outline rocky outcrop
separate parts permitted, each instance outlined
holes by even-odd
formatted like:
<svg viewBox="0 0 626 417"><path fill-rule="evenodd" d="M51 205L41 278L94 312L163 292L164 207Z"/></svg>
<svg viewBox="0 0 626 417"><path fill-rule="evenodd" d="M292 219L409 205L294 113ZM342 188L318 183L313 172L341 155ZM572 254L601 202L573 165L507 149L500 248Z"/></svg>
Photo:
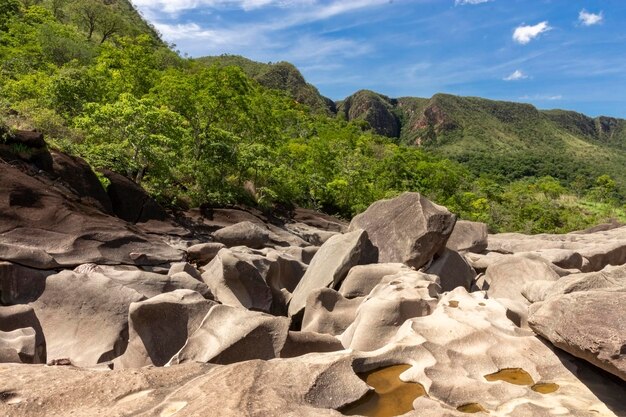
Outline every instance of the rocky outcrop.
<svg viewBox="0 0 626 417"><path fill-rule="evenodd" d="M365 230L374 245L379 251L379 262L399 262L415 268L420 268L430 261L434 255L444 247L454 227L456 219L446 208L434 204L418 193L405 193L397 198L379 201L371 205L365 212L358 215L352 220L349 230Z"/></svg>
<svg viewBox="0 0 626 417"><path fill-rule="evenodd" d="M97 275L91 276L65 271L47 278L45 290L37 300L31 304L40 323L46 340L48 360L68 358L72 363L82 366L91 366L111 360L125 352L128 341L128 310L131 303L142 301L145 296L107 277Z"/></svg>
<svg viewBox="0 0 626 417"><path fill-rule="evenodd" d="M551 296L544 301L532 305L529 320L529 324L533 330L559 348L564 350L573 355L586 360L626 381L626 321L624 315L624 305L626 305L626 286L612 291L604 290L580 291L567 294Z"/></svg>
<svg viewBox="0 0 626 417"><path fill-rule="evenodd" d="M273 300L271 288L267 284L254 262L265 263L265 258L259 255L242 253L223 248L205 269L202 278L218 301L222 304L270 313Z"/></svg>
<svg viewBox="0 0 626 417"><path fill-rule="evenodd" d="M115 215L124 220L131 223L142 223L151 220L166 220L168 216L164 209L145 191L137 184L124 176L109 170L103 170L102 173L110 182L107 188L107 193L111 202L113 211Z"/></svg>
<svg viewBox="0 0 626 417"><path fill-rule="evenodd" d="M0 187L3 191L5 198L0 199L0 259L38 269L70 268L85 263L143 265L157 265L182 259L182 252L171 247L158 237L145 234L138 229L131 228L121 220L107 215L93 207L83 203L76 198L73 193L62 187L55 185L54 181L44 174L30 176L28 172L6 164L0 164Z"/></svg>
<svg viewBox="0 0 626 417"><path fill-rule="evenodd" d="M190 290L177 290L170 293L162 294L146 300L130 304L128 317L129 327L129 342L124 354L114 361L115 368L137 368L150 365L163 366L184 346L188 339L198 328L209 310L218 304L206 299L198 293Z"/></svg>
<svg viewBox="0 0 626 417"><path fill-rule="evenodd" d="M169 361L171 365L192 361L222 364L229 364L248 360L259 359L267 360L278 357L285 344L288 335L290 320L284 317L274 317L266 314L224 305L218 305L211 308L196 331L190 335L186 343L176 355Z"/></svg>
<svg viewBox="0 0 626 417"><path fill-rule="evenodd" d="M223 244L228 247L240 246L244 246L255 249L266 247L270 240L269 232L254 223L246 221L225 227L213 233L213 238L218 242Z"/></svg>
<svg viewBox="0 0 626 417"><path fill-rule="evenodd" d="M366 297L381 281L385 277L389 275L394 275L404 270L411 270L407 266L399 263L376 263L378 264L360 265L354 266L349 272L339 288L339 293L346 298Z"/></svg>
<svg viewBox="0 0 626 417"><path fill-rule="evenodd" d="M302 278L294 290L289 305L288 312L289 316L295 316L301 314L305 306L307 298L313 291L323 288L337 288L353 266L364 264L375 263L378 258L377 252L373 247L366 232L362 230L355 230L344 235L338 235L331 238L325 243L315 255Z"/></svg>
<svg viewBox="0 0 626 417"><path fill-rule="evenodd" d="M546 262L530 259L520 256L510 256L503 259L487 268L484 279L488 286L487 292L491 298L501 298L524 302L527 302L521 292L522 288L528 283L532 281L557 281L560 277Z"/></svg>
<svg viewBox="0 0 626 417"><path fill-rule="evenodd" d="M488 246L488 229L486 224L461 220L456 222L453 230L446 244L447 248L460 252L469 252L480 253L486 250Z"/></svg>
<svg viewBox="0 0 626 417"><path fill-rule="evenodd" d="M399 137L401 128L399 119L393 111L396 101L385 96L366 90L362 90L347 98L339 104L338 111L347 121L360 120L366 121L374 132L380 135L390 137Z"/></svg>
<svg viewBox="0 0 626 417"><path fill-rule="evenodd" d="M24 304L5 307L0 307L0 333L6 333L6 336L13 332L13 336L4 339L11 340L8 357L15 359L14 351L19 358L20 362L29 363L46 363L46 344L45 339L41 325L32 307ZM15 342L18 342L19 347L15 349Z"/></svg>

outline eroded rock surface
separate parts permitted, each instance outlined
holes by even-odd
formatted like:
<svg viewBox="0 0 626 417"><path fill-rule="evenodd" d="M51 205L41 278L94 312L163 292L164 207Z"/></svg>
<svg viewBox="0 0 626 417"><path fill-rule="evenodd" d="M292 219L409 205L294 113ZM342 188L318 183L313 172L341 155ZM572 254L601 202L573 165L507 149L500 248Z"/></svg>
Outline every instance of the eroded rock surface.
<svg viewBox="0 0 626 417"><path fill-rule="evenodd" d="M434 204L418 193L405 193L397 198L379 201L371 205L365 212L358 215L352 220L349 231L360 229L367 231L369 238L379 251L379 262L399 262L418 269L429 262L433 255L443 248L453 230L456 219L446 208Z"/></svg>

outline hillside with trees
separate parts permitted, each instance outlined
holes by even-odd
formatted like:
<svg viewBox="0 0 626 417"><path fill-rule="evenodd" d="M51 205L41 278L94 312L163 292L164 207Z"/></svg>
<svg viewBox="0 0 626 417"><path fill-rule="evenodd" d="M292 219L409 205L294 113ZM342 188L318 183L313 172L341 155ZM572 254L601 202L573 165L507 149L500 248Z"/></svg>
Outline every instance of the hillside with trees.
<svg viewBox="0 0 626 417"><path fill-rule="evenodd" d="M350 218L377 200L408 191L418 191L467 219L487 222L493 231L560 232L581 229L613 217L624 219L624 177L614 169L621 161L620 128L595 138L579 139L575 129L588 129L586 118L578 128L559 128L558 144L539 134L564 124L569 125L570 114L536 112L531 106L511 105L525 109L522 115L481 100L480 113L470 100L441 95L430 100L382 98L370 107L356 100L340 102L337 118L330 104L289 64L260 64L234 57L198 60L183 58L164 43L127 2L44 1L40 2L8 0L0 8L0 111L4 132L14 129L36 129L45 133L49 146L83 157L97 173L106 168L119 172L148 190L161 204L173 210L199 206L252 205L266 210L290 208L299 205ZM399 131L373 132L378 110L386 112L382 124L388 119L398 122L400 138L381 136ZM415 147L417 137L405 130L428 113L434 121L417 125L421 147ZM575 144L581 159L572 159L570 154L553 150L559 144ZM526 129L534 135L535 152L520 138ZM490 152L494 143L511 162ZM475 149L475 155L468 159L457 149ZM88 17L87 5L94 5L94 20ZM519 117L539 119L541 124L527 123ZM581 157L595 152L597 161ZM117 22L114 31L106 24L109 20ZM440 101L441 115L431 101ZM611 147L615 154L596 152ZM360 117L361 109L374 116ZM451 117L448 108L456 109Z"/></svg>

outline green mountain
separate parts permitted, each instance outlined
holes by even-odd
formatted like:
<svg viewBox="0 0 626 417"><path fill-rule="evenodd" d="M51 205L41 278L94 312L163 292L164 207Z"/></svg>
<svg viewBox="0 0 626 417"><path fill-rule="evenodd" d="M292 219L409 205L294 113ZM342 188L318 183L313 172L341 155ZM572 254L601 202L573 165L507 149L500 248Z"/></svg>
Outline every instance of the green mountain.
<svg viewBox="0 0 626 417"><path fill-rule="evenodd" d="M607 174L616 179L621 190L626 190L626 179L622 172L626 162L626 120L606 117L591 118L575 112L559 110L542 111L529 104L489 100L475 97L462 97L445 94L438 94L429 99L407 97L394 99L369 91L359 91L338 104L339 114L351 121L360 119L366 121L376 133L397 139L401 143L418 146L462 163L478 175L486 173L504 177L511 180L532 176L539 177L548 175L582 187L589 187L598 175Z"/></svg>
<svg viewBox="0 0 626 417"><path fill-rule="evenodd" d="M268 64L253 61L243 57L234 55L223 55L219 56L209 56L196 59L196 61L204 65L235 66L240 67L248 76L267 88L285 91L296 101L309 107L317 112L325 114L334 114L336 111L335 104L332 100L321 95L316 87L306 82L303 76L297 68L292 64L287 62L267 63Z"/></svg>

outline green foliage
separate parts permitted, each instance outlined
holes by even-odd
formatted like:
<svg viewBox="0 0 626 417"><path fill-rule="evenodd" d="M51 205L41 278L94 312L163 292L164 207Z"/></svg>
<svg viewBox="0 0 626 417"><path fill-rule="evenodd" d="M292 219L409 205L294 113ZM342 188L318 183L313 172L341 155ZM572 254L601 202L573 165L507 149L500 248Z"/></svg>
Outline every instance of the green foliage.
<svg viewBox="0 0 626 417"><path fill-rule="evenodd" d="M184 60L159 40L152 30L143 24L126 0L46 0L36 5L2 4L0 10L6 30L0 32L0 101L19 114L12 116L14 123L43 131L51 145L85 158L93 167L114 169L143 186L165 205L184 205L250 203L264 208L298 205L315 208L348 218L366 209L373 201L416 190L465 218L488 223L493 231L558 232L580 229L610 217L623 217L623 176L614 170L622 157L600 152L594 165L579 163L595 147L559 131L559 142L551 142L555 123L530 106L497 103L439 95L430 100L407 98L394 100L365 91L352 107L363 110L370 116L354 118L345 102L343 117L328 117L331 106L289 63L261 64L238 57L227 56L200 60ZM414 115L421 115L433 103L443 112L433 111L433 120L442 126L429 126L394 140L370 132L382 113L388 121L417 126ZM568 144L579 156L549 151L559 144ZM417 134L425 134L426 149L411 146ZM384 112L366 111L372 98ZM107 22L114 28L107 36Z"/></svg>

